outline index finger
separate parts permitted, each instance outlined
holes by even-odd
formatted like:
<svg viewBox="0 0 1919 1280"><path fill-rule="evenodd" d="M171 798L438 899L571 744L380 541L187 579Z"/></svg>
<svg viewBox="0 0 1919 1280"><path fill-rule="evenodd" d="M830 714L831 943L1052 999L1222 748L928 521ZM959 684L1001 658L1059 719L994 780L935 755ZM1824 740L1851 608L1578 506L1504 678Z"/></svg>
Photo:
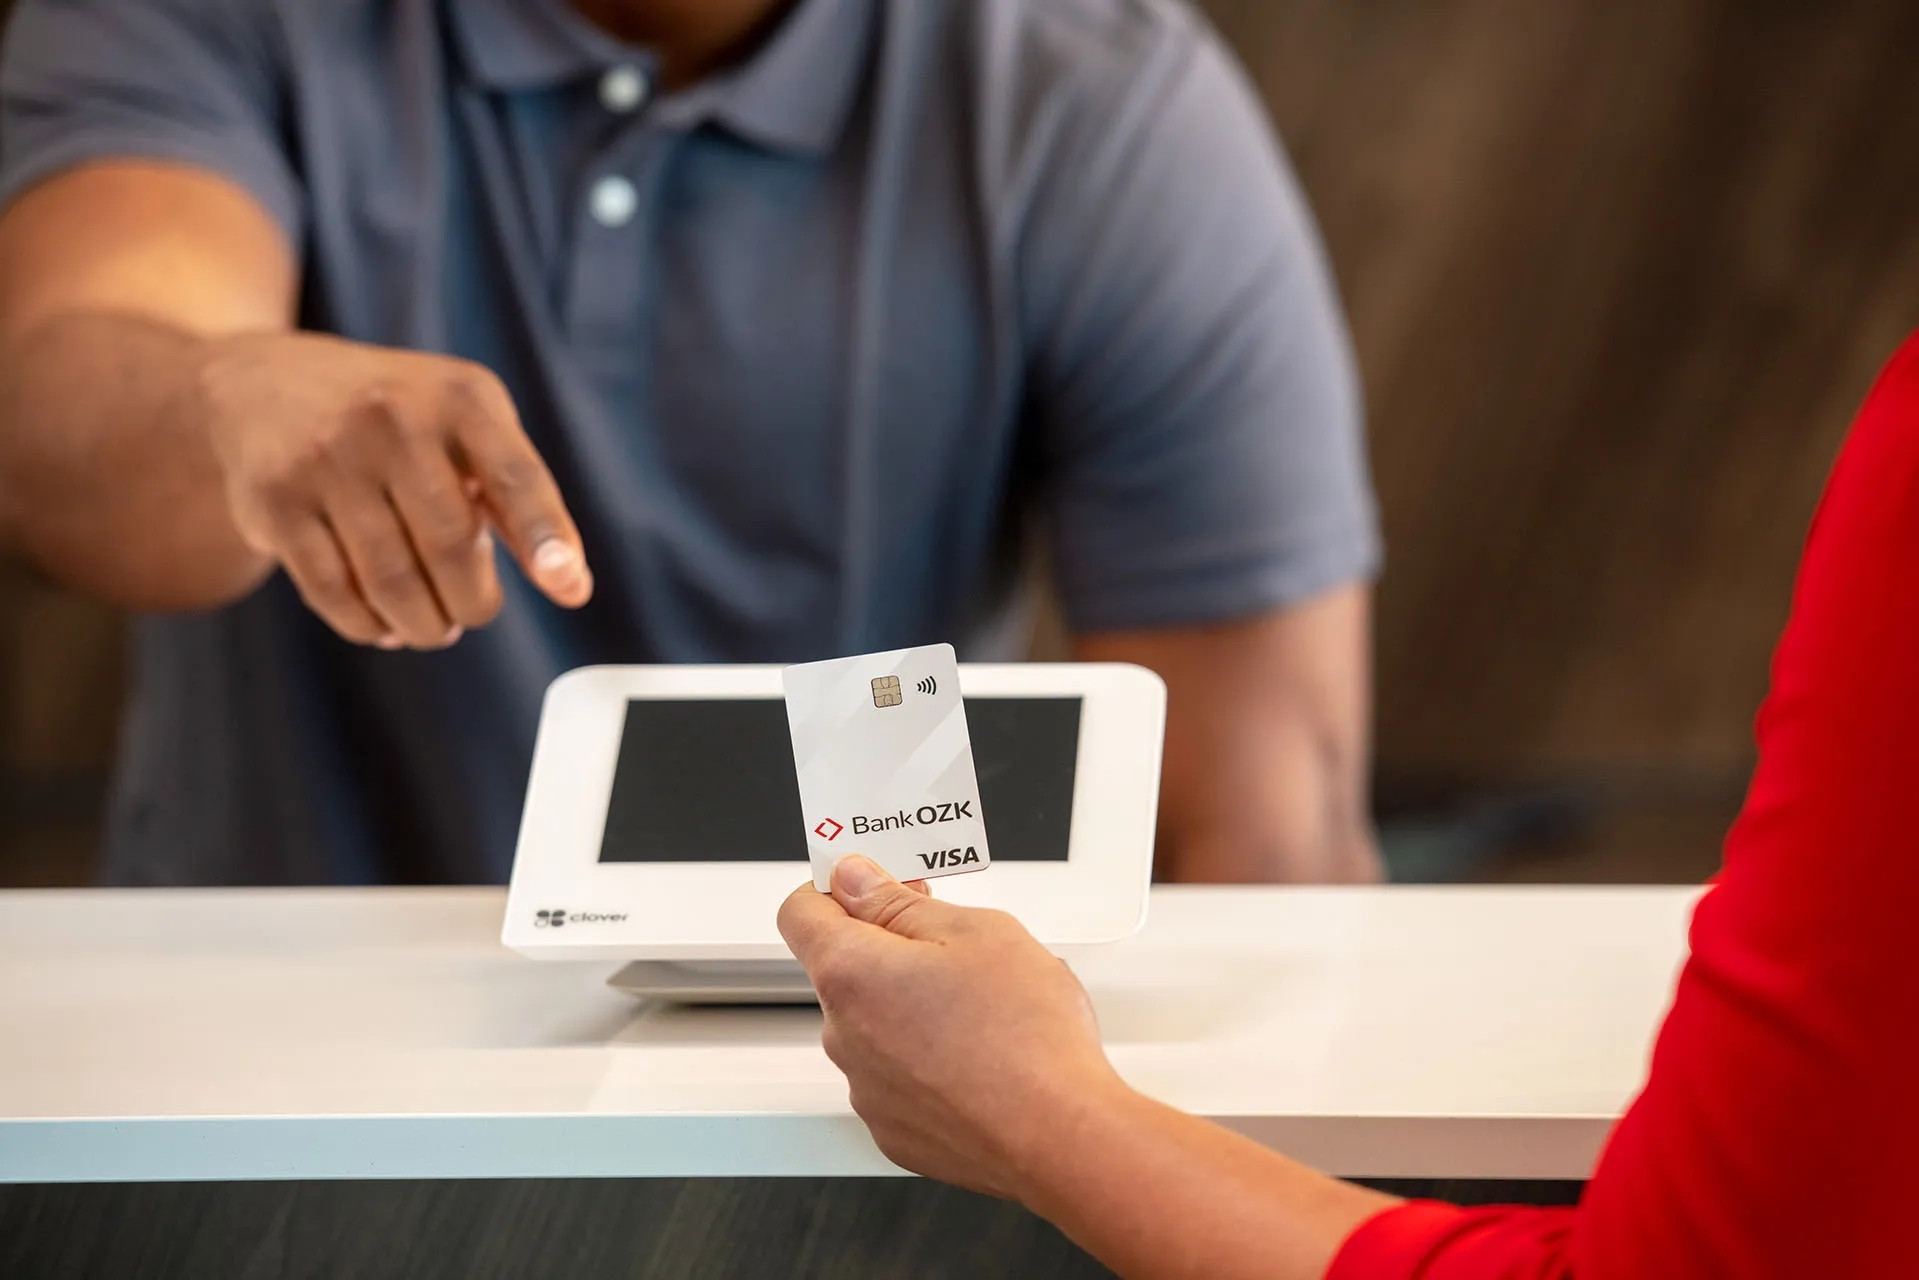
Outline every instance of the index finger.
<svg viewBox="0 0 1919 1280"><path fill-rule="evenodd" d="M452 399L449 427L461 461L479 483L482 497L506 543L531 580L555 602L567 607L582 606L591 595L592 581L578 532L552 475L526 435L508 395L494 383L475 374Z"/></svg>

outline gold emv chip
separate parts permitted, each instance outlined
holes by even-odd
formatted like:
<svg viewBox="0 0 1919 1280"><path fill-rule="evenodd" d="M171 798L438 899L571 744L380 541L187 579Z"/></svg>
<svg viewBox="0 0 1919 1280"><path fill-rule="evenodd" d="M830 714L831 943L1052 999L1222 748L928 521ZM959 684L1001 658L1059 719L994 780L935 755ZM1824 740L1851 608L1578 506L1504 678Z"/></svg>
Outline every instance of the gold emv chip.
<svg viewBox="0 0 1919 1280"><path fill-rule="evenodd" d="M900 677L896 675L876 677L871 682L874 705L879 708L897 707L903 704L903 695Z"/></svg>

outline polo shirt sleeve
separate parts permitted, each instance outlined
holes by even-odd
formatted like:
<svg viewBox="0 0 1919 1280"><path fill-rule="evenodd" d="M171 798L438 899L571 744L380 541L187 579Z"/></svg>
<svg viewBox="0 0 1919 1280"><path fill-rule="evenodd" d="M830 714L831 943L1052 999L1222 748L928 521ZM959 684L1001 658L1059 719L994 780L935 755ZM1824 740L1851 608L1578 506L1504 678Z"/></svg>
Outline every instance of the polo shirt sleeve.
<svg viewBox="0 0 1919 1280"><path fill-rule="evenodd" d="M1021 278L1029 329L1028 394L1041 480L1041 506L1067 621L1079 633L1195 624L1250 616L1377 573L1381 547L1365 455L1357 375L1336 292L1310 213L1250 86L1216 37L1194 20L1169 19L1142 54L1114 59L1103 85L1066 110L1038 170L1022 238Z"/></svg>
<svg viewBox="0 0 1919 1280"><path fill-rule="evenodd" d="M276 68L273 14L265 0L20 0L9 23L0 71L0 204L66 169L111 158L175 162L220 174L249 192L298 245L303 223L303 194L284 139L284 98Z"/></svg>

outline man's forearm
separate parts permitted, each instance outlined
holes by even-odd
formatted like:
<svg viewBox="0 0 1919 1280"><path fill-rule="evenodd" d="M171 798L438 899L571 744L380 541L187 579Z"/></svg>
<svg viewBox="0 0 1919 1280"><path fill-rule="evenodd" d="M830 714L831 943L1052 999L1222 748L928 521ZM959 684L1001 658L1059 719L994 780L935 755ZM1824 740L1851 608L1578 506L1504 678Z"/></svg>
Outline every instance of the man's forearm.
<svg viewBox="0 0 1919 1280"><path fill-rule="evenodd" d="M1319 1280L1350 1233L1394 1200L1326 1177L1239 1136L1117 1086L1100 1097L1080 1100L1066 1108L1070 1122L1039 1124L1024 1160L1019 1198L1127 1280Z"/></svg>
<svg viewBox="0 0 1919 1280"><path fill-rule="evenodd" d="M1193 753L1168 763L1167 798L1159 835L1158 869L1162 880L1193 883L1373 883L1384 875L1367 809L1363 758L1329 748L1313 726L1278 712L1219 737L1235 748L1229 752Z"/></svg>
<svg viewBox="0 0 1919 1280"><path fill-rule="evenodd" d="M1300 835L1230 826L1193 834L1162 831L1156 861L1159 878L1166 883L1219 884L1372 884L1385 879L1385 868L1375 836L1367 824L1357 823L1329 831Z"/></svg>
<svg viewBox="0 0 1919 1280"><path fill-rule="evenodd" d="M244 545L232 525L216 459L204 430L196 376L207 339L156 321L123 313L75 312L51 317L15 336L0 349L0 532L8 548L55 579L127 607L163 611L214 607L244 595L259 583L270 566Z"/></svg>
<svg viewBox="0 0 1919 1280"><path fill-rule="evenodd" d="M1254 617L1204 626L1078 636L1074 653L1082 661L1136 663L1157 672L1169 687L1156 867L1162 879L1189 882L1366 882L1381 878L1368 815L1370 588L1356 582Z"/></svg>

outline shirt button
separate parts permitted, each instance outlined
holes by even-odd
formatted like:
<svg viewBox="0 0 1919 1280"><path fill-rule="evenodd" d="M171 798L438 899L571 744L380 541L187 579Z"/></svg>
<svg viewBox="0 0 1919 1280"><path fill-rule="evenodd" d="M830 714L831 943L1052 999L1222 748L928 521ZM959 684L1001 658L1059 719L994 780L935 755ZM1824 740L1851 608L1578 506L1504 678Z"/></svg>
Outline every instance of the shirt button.
<svg viewBox="0 0 1919 1280"><path fill-rule="evenodd" d="M622 114L630 113L641 105L647 95L647 84L640 72L631 66L617 66L605 72L599 83L599 99L607 111Z"/></svg>
<svg viewBox="0 0 1919 1280"><path fill-rule="evenodd" d="M597 181L590 190L589 207L592 218L603 227L618 228L630 222L637 211L638 193L632 182L621 176L608 176Z"/></svg>

